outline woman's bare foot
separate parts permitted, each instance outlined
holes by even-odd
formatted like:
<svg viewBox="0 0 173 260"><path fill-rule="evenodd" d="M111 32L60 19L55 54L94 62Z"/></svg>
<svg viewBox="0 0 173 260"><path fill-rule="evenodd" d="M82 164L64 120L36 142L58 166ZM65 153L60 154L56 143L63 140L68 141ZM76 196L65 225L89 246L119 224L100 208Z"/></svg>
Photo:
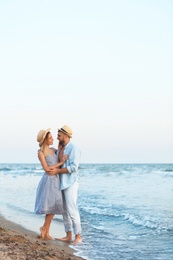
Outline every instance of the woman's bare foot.
<svg viewBox="0 0 173 260"><path fill-rule="evenodd" d="M47 234L45 237L46 239L51 240L56 240L54 238Z"/></svg>
<svg viewBox="0 0 173 260"><path fill-rule="evenodd" d="M78 243L82 243L82 238L80 234L79 234L75 236L75 239L72 244L75 245L80 244Z"/></svg>
<svg viewBox="0 0 173 260"><path fill-rule="evenodd" d="M40 233L41 231L40 238L43 239L46 237L46 231L44 227L40 227Z"/></svg>

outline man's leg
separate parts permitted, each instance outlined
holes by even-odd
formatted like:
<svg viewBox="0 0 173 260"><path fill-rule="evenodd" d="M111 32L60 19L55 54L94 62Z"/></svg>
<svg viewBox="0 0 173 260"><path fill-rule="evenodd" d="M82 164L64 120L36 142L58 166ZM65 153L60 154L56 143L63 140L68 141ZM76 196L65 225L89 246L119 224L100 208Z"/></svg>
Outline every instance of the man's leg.
<svg viewBox="0 0 173 260"><path fill-rule="evenodd" d="M75 240L74 240L73 244L76 244L82 241L81 234L81 228L80 217L77 205L77 196L79 184L77 183L79 182L75 182L75 183L65 190L64 191L65 198L66 202L66 211L71 219L73 226L75 236ZM71 231L71 228L70 230L67 231Z"/></svg>
<svg viewBox="0 0 173 260"><path fill-rule="evenodd" d="M71 242L72 238L72 222L67 210L66 199L65 192L64 192L65 190L62 191L63 205L64 211L63 218L64 224L66 235L66 237L59 239L66 242Z"/></svg>

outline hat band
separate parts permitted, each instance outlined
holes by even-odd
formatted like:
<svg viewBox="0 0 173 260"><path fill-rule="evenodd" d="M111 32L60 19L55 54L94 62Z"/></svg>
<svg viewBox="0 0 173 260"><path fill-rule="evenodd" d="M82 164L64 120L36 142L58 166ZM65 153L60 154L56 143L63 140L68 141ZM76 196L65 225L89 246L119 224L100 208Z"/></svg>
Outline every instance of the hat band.
<svg viewBox="0 0 173 260"><path fill-rule="evenodd" d="M67 131L62 128L59 130L62 131L68 134L68 135L72 135L71 134L67 132Z"/></svg>

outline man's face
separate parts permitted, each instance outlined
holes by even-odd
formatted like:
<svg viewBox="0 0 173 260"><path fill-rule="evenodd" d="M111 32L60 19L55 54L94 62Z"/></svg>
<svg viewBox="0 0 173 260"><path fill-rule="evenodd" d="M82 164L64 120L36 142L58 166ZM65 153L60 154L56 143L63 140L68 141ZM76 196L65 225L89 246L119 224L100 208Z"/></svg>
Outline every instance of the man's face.
<svg viewBox="0 0 173 260"><path fill-rule="evenodd" d="M64 139L64 134L63 133L59 131L57 134L57 140L59 140L59 144L63 146L64 146L65 138Z"/></svg>

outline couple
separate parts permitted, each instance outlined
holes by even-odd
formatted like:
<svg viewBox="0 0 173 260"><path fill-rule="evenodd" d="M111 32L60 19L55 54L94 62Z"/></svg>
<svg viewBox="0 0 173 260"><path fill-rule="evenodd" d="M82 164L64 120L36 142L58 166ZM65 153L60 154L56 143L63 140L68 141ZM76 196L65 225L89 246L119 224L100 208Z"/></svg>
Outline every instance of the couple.
<svg viewBox="0 0 173 260"><path fill-rule="evenodd" d="M79 151L75 145L71 143L70 138L72 138L72 131L70 127L65 124L62 128L58 129L58 134L57 138L59 141L58 150L49 146L53 144L53 138L51 133L50 128L46 130L40 130L37 136L37 140L39 143L40 149L38 152L38 157L45 172L41 179L37 189L35 205L35 214L46 214L45 219L44 225L40 229L42 239L49 239L54 240L49 234L50 225L53 218L55 214L62 214L63 218L66 235L67 236L59 240L68 242L72 241L72 230L74 231L75 237L73 244L75 245L82 242L81 233L81 228L80 217L77 205L77 193L79 184L78 179Z"/></svg>

